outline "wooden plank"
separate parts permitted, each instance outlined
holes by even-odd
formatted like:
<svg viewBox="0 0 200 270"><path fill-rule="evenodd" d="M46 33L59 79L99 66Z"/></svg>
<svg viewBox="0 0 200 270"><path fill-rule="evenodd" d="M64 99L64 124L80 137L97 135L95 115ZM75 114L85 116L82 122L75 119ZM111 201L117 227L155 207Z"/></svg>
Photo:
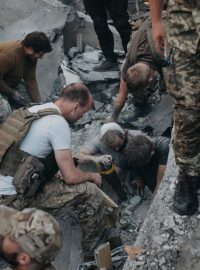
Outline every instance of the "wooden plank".
<svg viewBox="0 0 200 270"><path fill-rule="evenodd" d="M101 244L95 251L95 258L97 266L98 269L105 268L113 269L112 268L112 263L111 254L110 245L108 241L107 243Z"/></svg>

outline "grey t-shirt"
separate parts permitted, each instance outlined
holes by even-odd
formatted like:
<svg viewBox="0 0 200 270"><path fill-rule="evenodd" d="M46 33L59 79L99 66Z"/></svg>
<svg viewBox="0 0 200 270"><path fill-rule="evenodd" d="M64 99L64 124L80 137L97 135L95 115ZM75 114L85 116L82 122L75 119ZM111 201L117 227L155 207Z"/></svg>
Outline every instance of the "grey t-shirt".
<svg viewBox="0 0 200 270"><path fill-rule="evenodd" d="M124 159L124 150L118 151L113 150L113 149L105 144L101 139L100 135L93 140L89 143L86 143L85 148L88 149L91 155L111 155L114 162L116 166L120 168L122 167L120 163L122 159L123 161ZM139 130L129 130L128 132L128 136L135 136L143 133Z"/></svg>

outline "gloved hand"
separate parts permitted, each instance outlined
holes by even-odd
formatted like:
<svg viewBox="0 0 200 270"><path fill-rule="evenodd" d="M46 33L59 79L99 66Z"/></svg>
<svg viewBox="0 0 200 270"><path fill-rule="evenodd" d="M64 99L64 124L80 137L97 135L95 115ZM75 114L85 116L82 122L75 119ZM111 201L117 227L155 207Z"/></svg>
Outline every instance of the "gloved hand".
<svg viewBox="0 0 200 270"><path fill-rule="evenodd" d="M110 165L111 165L112 161L112 156L110 155L103 155L99 156L95 156L95 161L96 163L100 163L104 165L106 167Z"/></svg>

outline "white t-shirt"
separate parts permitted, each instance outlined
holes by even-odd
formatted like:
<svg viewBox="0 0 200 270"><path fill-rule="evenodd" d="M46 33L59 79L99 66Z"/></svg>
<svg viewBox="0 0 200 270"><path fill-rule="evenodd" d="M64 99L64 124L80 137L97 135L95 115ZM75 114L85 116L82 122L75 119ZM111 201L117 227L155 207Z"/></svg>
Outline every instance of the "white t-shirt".
<svg viewBox="0 0 200 270"><path fill-rule="evenodd" d="M60 115L48 115L36 120L32 123L30 128L27 134L22 142L20 146L20 150L24 150L23 151L40 158L45 158L54 150L71 149L71 140L70 129L68 124L64 117ZM9 195L16 194L15 188L12 183L13 177L0 175L0 194L5 195ZM40 105L35 105L29 108L29 112L36 112L43 109L51 108L56 109L60 112L59 108L53 103L47 103Z"/></svg>

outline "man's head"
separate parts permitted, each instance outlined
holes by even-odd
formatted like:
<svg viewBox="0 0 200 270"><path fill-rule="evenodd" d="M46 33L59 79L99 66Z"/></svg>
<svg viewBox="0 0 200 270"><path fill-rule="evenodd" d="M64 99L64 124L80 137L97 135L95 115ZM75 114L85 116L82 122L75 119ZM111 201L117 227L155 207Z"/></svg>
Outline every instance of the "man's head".
<svg viewBox="0 0 200 270"><path fill-rule="evenodd" d="M4 206L0 206L0 232L2 239L1 247L1 251L6 259L13 264L16 265L26 267L23 269L40 269L42 266L47 264L54 259L58 252L61 247L61 234L59 226L56 220L49 214L43 211L33 208L29 209L25 209L20 212Z"/></svg>
<svg viewBox="0 0 200 270"><path fill-rule="evenodd" d="M48 53L52 51L52 46L51 46L49 38L47 37L45 33L36 31L29 33L22 41L22 43L24 47L25 53L28 58L32 60L35 60L39 58L42 58L45 53Z"/></svg>
<svg viewBox="0 0 200 270"><path fill-rule="evenodd" d="M115 122L111 122L106 124L105 124L101 127L101 131L100 132L102 141L108 146L112 148L112 149L116 151L120 151L123 147L125 139L125 133L123 129L116 123Z"/></svg>
<svg viewBox="0 0 200 270"><path fill-rule="evenodd" d="M88 111L89 111L92 105L93 101L91 94L88 88L83 84L77 83L73 83L75 84L71 84L64 88L64 89L60 97L55 103L60 109L63 116L68 121L72 123L76 122L78 120Z"/></svg>
<svg viewBox="0 0 200 270"><path fill-rule="evenodd" d="M130 138L129 139L125 149L125 153L128 161L128 163L130 166L135 165L142 166L147 165L151 158L154 153L154 144L147 136L143 135L137 135Z"/></svg>
<svg viewBox="0 0 200 270"><path fill-rule="evenodd" d="M150 67L150 66L144 63L140 62L132 66L127 70L126 77L126 81L127 87L129 91L132 95L136 94L137 91L143 92L148 85L153 71Z"/></svg>

